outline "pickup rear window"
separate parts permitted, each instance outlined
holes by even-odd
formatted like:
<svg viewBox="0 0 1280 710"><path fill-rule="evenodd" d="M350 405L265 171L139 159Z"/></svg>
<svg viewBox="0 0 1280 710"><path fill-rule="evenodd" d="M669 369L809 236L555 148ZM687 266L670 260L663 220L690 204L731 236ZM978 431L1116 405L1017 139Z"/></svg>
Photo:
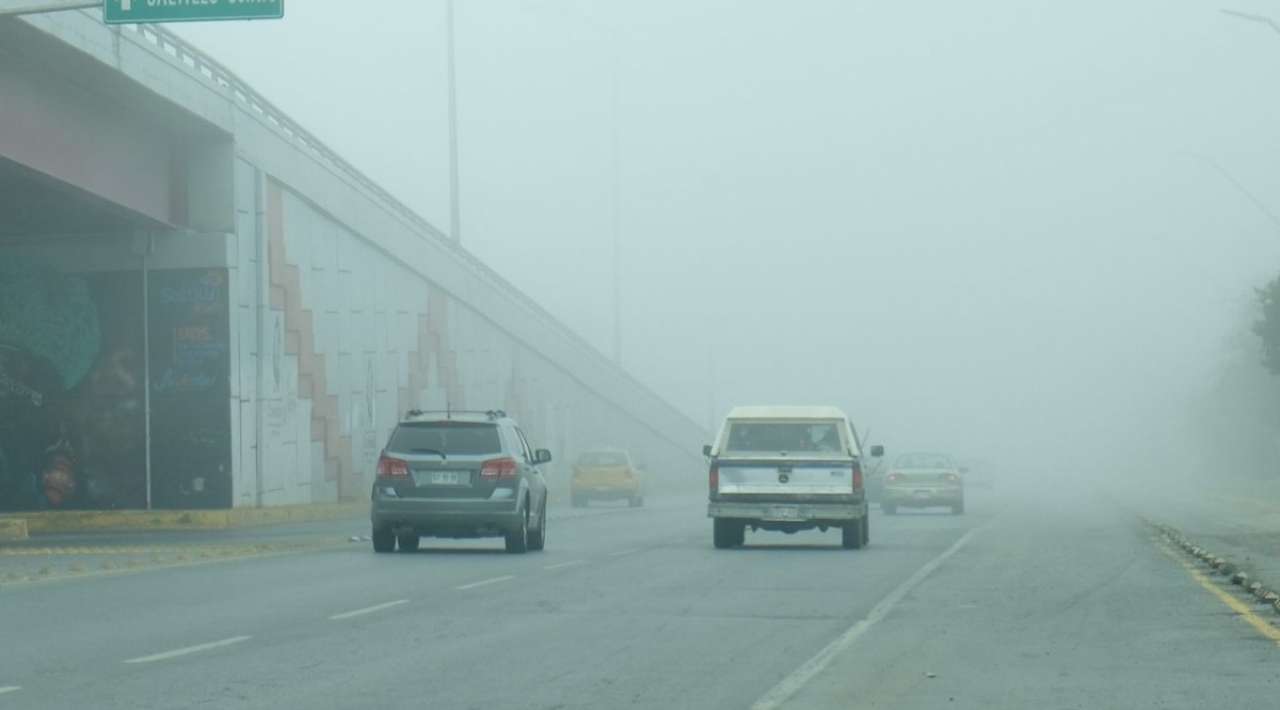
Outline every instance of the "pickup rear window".
<svg viewBox="0 0 1280 710"><path fill-rule="evenodd" d="M388 445L390 451L405 453L428 453L441 452L447 455L473 455L499 453L502 449L496 424L468 422L424 422L420 423L401 423L393 433Z"/></svg>
<svg viewBox="0 0 1280 710"><path fill-rule="evenodd" d="M793 452L841 452L842 448L837 421L773 422L735 421L730 423L725 451L734 452L768 452L772 453Z"/></svg>

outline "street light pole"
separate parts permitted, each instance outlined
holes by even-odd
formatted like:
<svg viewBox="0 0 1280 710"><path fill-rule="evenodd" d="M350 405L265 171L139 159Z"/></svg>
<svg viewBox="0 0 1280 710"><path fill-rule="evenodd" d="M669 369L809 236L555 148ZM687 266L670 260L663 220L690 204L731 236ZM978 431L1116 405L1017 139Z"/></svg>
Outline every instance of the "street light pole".
<svg viewBox="0 0 1280 710"><path fill-rule="evenodd" d="M611 85L611 124L612 220L613 301L613 354L615 363L621 366L622 348L621 323L621 219L620 196L621 192L620 179L619 78L619 58L615 35Z"/></svg>
<svg viewBox="0 0 1280 710"><path fill-rule="evenodd" d="M446 0L447 16L447 36L448 106L450 185L451 228L450 235L457 243L461 244L461 230L459 180L459 160L457 118L455 23L454 0Z"/></svg>

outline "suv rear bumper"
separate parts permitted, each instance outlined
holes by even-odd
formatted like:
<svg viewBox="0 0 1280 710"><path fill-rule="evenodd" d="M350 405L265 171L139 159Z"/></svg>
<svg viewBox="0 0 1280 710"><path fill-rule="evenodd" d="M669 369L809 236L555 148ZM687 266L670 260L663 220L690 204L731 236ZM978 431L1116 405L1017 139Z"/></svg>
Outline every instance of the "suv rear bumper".
<svg viewBox="0 0 1280 710"><path fill-rule="evenodd" d="M374 497L371 506L371 522L373 527L412 528L424 535L437 535L449 537L477 537L502 534L519 529L524 515L516 500L405 499Z"/></svg>
<svg viewBox="0 0 1280 710"><path fill-rule="evenodd" d="M867 509L865 502L849 503L792 503L784 501L770 502L713 502L708 504L708 517L737 519L747 521L780 522L844 523L866 517Z"/></svg>

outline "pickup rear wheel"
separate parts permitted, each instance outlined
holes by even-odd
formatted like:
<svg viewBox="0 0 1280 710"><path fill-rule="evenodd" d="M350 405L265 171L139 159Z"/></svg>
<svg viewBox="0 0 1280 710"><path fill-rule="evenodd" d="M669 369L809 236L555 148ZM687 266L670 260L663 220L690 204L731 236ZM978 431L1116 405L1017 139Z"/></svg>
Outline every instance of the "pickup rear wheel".
<svg viewBox="0 0 1280 710"><path fill-rule="evenodd" d="M842 547L846 549L860 549L864 547L866 543L866 538L864 534L866 532L865 517L863 519L842 527Z"/></svg>
<svg viewBox="0 0 1280 710"><path fill-rule="evenodd" d="M745 538L745 529L743 525L734 521L725 519L713 519L713 539L714 547L718 549L725 549L742 544Z"/></svg>

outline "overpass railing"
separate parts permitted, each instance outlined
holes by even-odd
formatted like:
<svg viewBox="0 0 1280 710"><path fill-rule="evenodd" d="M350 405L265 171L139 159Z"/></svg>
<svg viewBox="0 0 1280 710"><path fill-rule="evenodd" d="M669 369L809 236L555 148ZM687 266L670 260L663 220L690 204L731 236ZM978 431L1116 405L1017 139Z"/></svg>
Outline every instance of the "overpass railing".
<svg viewBox="0 0 1280 710"><path fill-rule="evenodd" d="M376 197L388 209L426 238L433 239L448 249L477 274L494 285L535 314L542 322L560 336L575 343L638 388L677 414L676 409L580 335L565 325L561 321L455 240L450 238L420 215L330 148L320 139L293 120L281 109L253 89L228 68L173 32L157 25L117 25L112 28L123 35L131 34L185 68L195 76L214 85L273 127L284 137L302 148L316 159L337 171ZM679 412L680 417L692 424L692 420Z"/></svg>

